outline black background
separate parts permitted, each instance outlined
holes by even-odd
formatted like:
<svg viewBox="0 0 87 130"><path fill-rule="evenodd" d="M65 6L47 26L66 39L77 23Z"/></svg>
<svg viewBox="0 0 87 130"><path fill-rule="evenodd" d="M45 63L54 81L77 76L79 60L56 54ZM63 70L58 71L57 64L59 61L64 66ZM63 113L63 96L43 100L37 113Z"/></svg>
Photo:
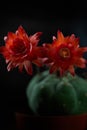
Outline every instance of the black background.
<svg viewBox="0 0 87 130"><path fill-rule="evenodd" d="M38 1L25 1L17 3L19 2L14 1L7 3L1 4L0 7L0 45L1 47L4 43L4 39L3 41L4 36L6 36L9 30L10 31L14 32L17 30L18 26L22 25L25 30L28 34L29 35L39 31L43 32L43 34L41 37L41 43L46 42L52 42L52 36L55 35L55 37L58 30L58 29L62 31L64 35L70 35L73 33L78 37L80 37L80 42L81 46L87 46L87 5L85 0L75 1L76 0L66 1L60 0L62 1ZM7 72L5 61L1 55L0 58L0 83L1 109L1 117L0 117L2 121L1 126L2 128L13 129L15 124L14 123L14 112L28 112L29 114L33 114L32 113L28 106L26 98L26 93L25 95L27 85L32 77L25 73L27 72L19 73L19 72L17 68L9 72Z"/></svg>

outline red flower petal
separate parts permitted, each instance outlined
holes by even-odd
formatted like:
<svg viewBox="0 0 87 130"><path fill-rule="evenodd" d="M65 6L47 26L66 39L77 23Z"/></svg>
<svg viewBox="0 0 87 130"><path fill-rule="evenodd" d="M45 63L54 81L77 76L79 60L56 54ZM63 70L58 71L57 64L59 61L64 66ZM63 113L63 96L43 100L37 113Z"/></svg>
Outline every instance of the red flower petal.
<svg viewBox="0 0 87 130"><path fill-rule="evenodd" d="M25 61L24 64L24 66L26 70L29 75L32 75L33 72L32 65L29 61Z"/></svg>
<svg viewBox="0 0 87 130"><path fill-rule="evenodd" d="M50 69L50 73L53 73L57 71L58 70L58 66L57 68L56 64L52 64L54 65L51 65Z"/></svg>
<svg viewBox="0 0 87 130"><path fill-rule="evenodd" d="M33 35L29 37L30 41L31 42L33 46L37 46L38 43L40 39L39 38L42 34L42 32L38 32Z"/></svg>
<svg viewBox="0 0 87 130"><path fill-rule="evenodd" d="M73 76L75 75L75 71L73 66L72 65L68 67L70 68L68 69Z"/></svg>

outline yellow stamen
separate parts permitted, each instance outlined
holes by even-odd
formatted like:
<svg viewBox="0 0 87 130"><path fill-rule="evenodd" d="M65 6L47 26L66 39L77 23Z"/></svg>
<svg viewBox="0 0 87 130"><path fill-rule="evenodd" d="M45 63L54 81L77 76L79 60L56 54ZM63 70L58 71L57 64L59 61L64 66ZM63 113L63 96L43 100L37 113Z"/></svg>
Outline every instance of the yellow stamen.
<svg viewBox="0 0 87 130"><path fill-rule="evenodd" d="M66 48L61 48L59 52L59 55L63 58L69 58L70 56L70 50L69 49L65 47Z"/></svg>

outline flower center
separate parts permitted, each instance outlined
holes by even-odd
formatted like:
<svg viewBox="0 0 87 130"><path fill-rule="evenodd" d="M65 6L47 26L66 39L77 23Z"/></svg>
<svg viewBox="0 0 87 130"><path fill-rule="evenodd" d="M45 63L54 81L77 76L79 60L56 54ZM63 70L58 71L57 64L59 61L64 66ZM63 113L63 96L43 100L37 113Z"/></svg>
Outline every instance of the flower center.
<svg viewBox="0 0 87 130"><path fill-rule="evenodd" d="M23 53L26 49L25 45L23 41L24 40L19 39L15 39L13 42L13 45L11 47L12 52L15 54Z"/></svg>
<svg viewBox="0 0 87 130"><path fill-rule="evenodd" d="M70 50L68 48L64 47L63 49L62 47L59 51L59 54L61 57L65 59L70 58Z"/></svg>

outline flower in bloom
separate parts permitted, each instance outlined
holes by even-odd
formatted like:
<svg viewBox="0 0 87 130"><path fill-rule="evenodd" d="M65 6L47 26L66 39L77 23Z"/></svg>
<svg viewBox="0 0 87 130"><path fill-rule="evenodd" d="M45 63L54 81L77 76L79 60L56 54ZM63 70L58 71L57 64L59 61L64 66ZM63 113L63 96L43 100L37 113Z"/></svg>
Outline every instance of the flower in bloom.
<svg viewBox="0 0 87 130"><path fill-rule="evenodd" d="M86 52L87 52L87 47L80 47L79 44L79 38L76 38L74 34L73 34L70 36L68 36L64 37L63 33L59 31L58 31L57 35L57 39L54 35L53 37L53 41L52 44L43 44L45 50L46 58L45 63L49 65L50 67L50 73L51 73L55 72L59 70L60 71L60 75L62 75L67 71L68 71L73 75L75 74L75 70L74 67L76 67L85 68L86 66L86 59L83 58L83 53Z"/></svg>
<svg viewBox="0 0 87 130"><path fill-rule="evenodd" d="M42 33L43 32L38 32L33 35L28 36L26 32L25 31L22 26L19 26L17 31L15 33L11 32L8 32L8 34L5 38L4 36L5 44L5 45L1 47L0 46L0 51L3 55L5 59L7 64L8 64L7 66L7 70L9 71L13 68L18 66L19 70L22 71L24 66L24 68L25 68L28 74L32 74L32 63L37 64L35 65L41 66L42 64L40 58L39 58L41 54L41 50L39 46L37 46L40 39L39 38Z"/></svg>

